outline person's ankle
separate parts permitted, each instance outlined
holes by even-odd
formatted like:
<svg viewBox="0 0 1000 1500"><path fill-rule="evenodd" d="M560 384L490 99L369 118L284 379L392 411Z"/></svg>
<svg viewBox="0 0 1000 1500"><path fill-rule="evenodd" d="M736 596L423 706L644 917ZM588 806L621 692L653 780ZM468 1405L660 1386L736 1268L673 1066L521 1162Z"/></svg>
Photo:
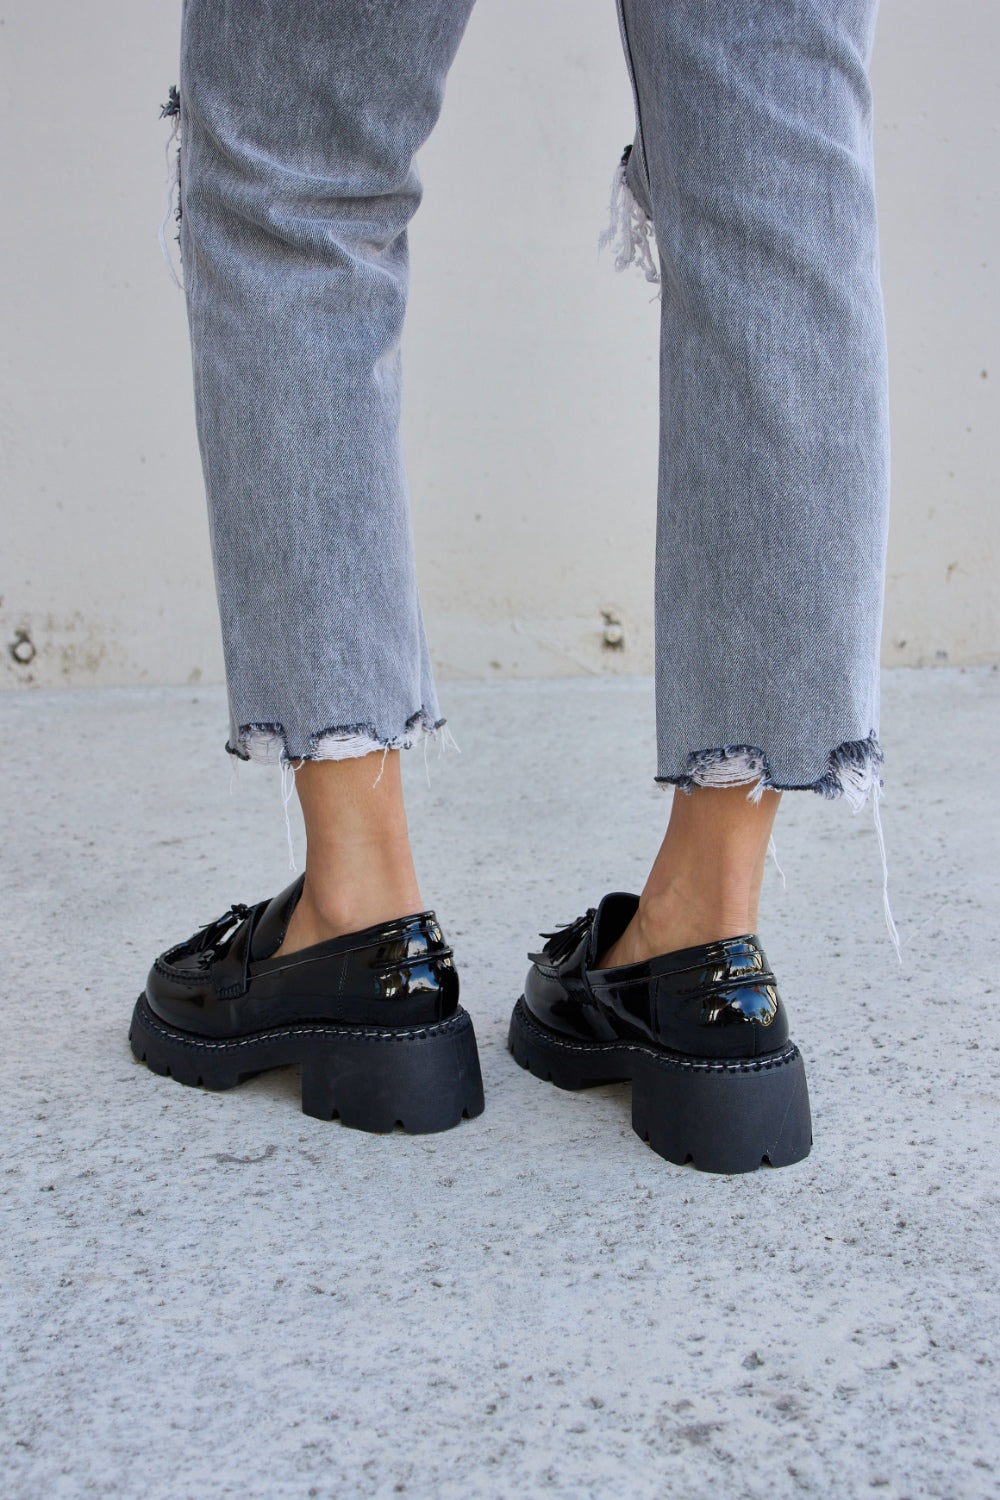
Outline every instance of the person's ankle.
<svg viewBox="0 0 1000 1500"><path fill-rule="evenodd" d="M285 937L274 956L282 956L424 910L415 881L384 879L378 882L361 880L321 885L310 880L308 869L302 895L293 912Z"/></svg>
<svg viewBox="0 0 1000 1500"><path fill-rule="evenodd" d="M750 913L746 901L733 900L712 902L690 897L682 898L676 892L672 897L652 898L642 897L636 912L624 933L599 959L597 967L606 968L636 963L677 951L751 933L756 927L756 915Z"/></svg>

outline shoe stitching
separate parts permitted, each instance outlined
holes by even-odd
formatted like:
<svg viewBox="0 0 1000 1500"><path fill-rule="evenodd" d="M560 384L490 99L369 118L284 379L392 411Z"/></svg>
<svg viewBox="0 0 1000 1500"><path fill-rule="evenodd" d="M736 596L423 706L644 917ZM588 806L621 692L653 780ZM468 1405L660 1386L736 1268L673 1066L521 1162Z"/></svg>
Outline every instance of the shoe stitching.
<svg viewBox="0 0 1000 1500"><path fill-rule="evenodd" d="M447 1021L423 1028L400 1030L395 1029L379 1030L340 1026L333 1023L311 1026L277 1028L240 1038L228 1039L197 1038L179 1034L161 1023L149 1009L147 1001L146 1007L138 1011L136 1019L141 1026L177 1045L190 1047L196 1050L231 1050L280 1039L311 1036L334 1036L374 1042L389 1039L408 1041L435 1037L464 1027L468 1022L468 1013L461 1009Z"/></svg>
<svg viewBox="0 0 1000 1500"><path fill-rule="evenodd" d="M794 1062L799 1055L798 1048L791 1042L779 1053L752 1059L688 1059L675 1054L668 1055L655 1051L649 1046L628 1041L599 1043L576 1043L565 1040L541 1028L531 1017L523 1000L519 1000L516 1010L519 1023L545 1043L563 1050L593 1055L609 1051L639 1053L657 1065L698 1072L754 1072L765 1071Z"/></svg>

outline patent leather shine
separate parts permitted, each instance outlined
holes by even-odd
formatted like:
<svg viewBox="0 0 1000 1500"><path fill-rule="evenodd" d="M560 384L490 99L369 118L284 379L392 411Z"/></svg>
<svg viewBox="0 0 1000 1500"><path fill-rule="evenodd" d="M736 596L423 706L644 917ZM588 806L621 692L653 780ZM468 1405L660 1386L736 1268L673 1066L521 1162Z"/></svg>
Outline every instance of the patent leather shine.
<svg viewBox="0 0 1000 1500"><path fill-rule="evenodd" d="M459 976L433 911L408 916L278 958L271 956L279 947L302 889L302 876L277 897L250 908L239 907L158 958L150 971L145 993L152 1013L171 1026L204 1037L233 1037L303 1022L327 1022L365 1026L420 1027L446 1020L458 1009Z"/></svg>
<svg viewBox="0 0 1000 1500"><path fill-rule="evenodd" d="M780 1050L788 1040L787 1018L773 977L756 936L745 935L671 953L632 965L600 970L596 962L624 930L638 906L638 896L616 892L604 898L599 907L560 932L550 935L543 951L529 956L534 960L526 981L524 1000L529 1011L543 1025L566 1036L590 1042L634 1040L683 1054L709 1058L752 1058Z"/></svg>

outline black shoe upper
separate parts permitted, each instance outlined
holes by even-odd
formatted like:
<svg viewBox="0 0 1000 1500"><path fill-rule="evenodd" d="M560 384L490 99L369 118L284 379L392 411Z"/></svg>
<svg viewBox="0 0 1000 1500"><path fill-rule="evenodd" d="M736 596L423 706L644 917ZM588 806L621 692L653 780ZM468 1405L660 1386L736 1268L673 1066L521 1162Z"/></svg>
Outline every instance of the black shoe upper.
<svg viewBox="0 0 1000 1500"><path fill-rule="evenodd" d="M150 1009L167 1024L201 1036L230 1037L295 1023L320 1021L369 1026L411 1027L435 1024L457 1011L459 983L452 956L432 911L408 916L277 958L272 957L282 941L304 884L301 876L279 895L252 907L236 905L226 915L159 957L150 971L145 992Z"/></svg>
<svg viewBox="0 0 1000 1500"><path fill-rule="evenodd" d="M789 1039L786 1015L762 949L753 935L731 938L674 952L632 965L597 970L597 961L622 934L638 907L638 896L615 892L573 924L549 936L542 952L529 955L533 962L525 984L525 1004L537 1021L566 1036L590 1042L633 1040L700 1057L721 1058L753 1057L780 1050Z"/></svg>

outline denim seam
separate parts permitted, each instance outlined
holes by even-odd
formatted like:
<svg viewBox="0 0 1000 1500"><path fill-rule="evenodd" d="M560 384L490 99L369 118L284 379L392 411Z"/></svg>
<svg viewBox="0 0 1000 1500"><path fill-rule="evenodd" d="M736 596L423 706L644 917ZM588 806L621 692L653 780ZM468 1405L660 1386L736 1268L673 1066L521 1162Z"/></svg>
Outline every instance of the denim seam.
<svg viewBox="0 0 1000 1500"><path fill-rule="evenodd" d="M170 120L171 126L166 145L167 173L167 202L159 233L160 246L170 274L176 285L180 287L183 283L177 271L167 243L167 229L172 217L177 226L176 241L180 260L182 206L181 199L181 109L179 89L175 83L169 87L167 102L161 105L159 118Z"/></svg>
<svg viewBox="0 0 1000 1500"><path fill-rule="evenodd" d="M632 89L634 106L636 140L639 151L639 160L648 193L650 192L650 179L642 125L639 92L627 22L625 15L625 0L617 0L619 24L626 65Z"/></svg>

